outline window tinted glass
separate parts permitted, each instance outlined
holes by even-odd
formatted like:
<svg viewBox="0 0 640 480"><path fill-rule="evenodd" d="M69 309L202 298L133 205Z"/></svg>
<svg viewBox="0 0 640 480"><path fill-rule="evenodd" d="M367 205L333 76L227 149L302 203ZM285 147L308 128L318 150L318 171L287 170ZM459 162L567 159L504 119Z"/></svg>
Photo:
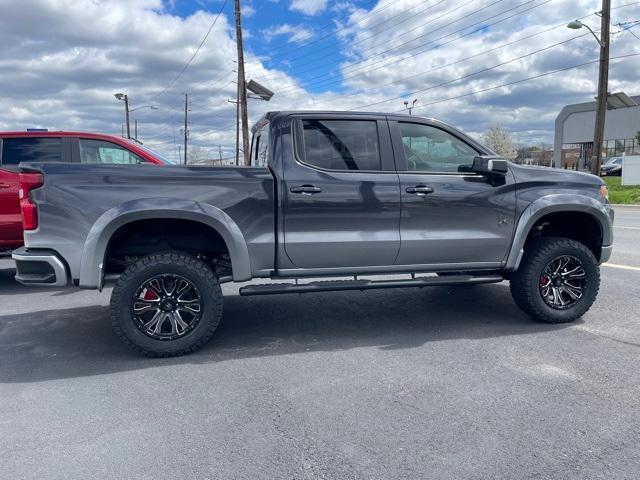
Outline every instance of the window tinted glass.
<svg viewBox="0 0 640 480"><path fill-rule="evenodd" d="M146 163L143 159L134 153L116 144L107 141L84 139L79 139L80 149L80 155L81 163L88 164L135 164Z"/></svg>
<svg viewBox="0 0 640 480"><path fill-rule="evenodd" d="M407 170L414 171L437 172L453 172L468 171L478 153L477 151L456 137L440 129L425 125L409 123L400 123L404 151L407 164Z"/></svg>
<svg viewBox="0 0 640 480"><path fill-rule="evenodd" d="M302 120L302 137L298 143L298 155L303 162L320 168L336 170L381 170L381 161L377 125L376 121L330 120Z"/></svg>
<svg viewBox="0 0 640 480"><path fill-rule="evenodd" d="M251 165L257 167L268 167L268 160L269 132L266 127L262 132L255 137L254 142L254 151L252 152L252 156Z"/></svg>
<svg viewBox="0 0 640 480"><path fill-rule="evenodd" d="M22 162L62 162L62 142L60 138L5 138L2 143L2 165L16 165Z"/></svg>

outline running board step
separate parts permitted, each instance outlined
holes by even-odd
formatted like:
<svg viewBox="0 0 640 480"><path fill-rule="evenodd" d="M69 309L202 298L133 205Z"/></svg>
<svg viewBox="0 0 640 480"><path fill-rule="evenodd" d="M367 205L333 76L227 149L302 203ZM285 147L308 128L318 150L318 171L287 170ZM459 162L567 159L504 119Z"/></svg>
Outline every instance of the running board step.
<svg viewBox="0 0 640 480"><path fill-rule="evenodd" d="M466 275L452 275L450 276L435 276L393 280L341 280L317 281L300 284L279 283L250 285L240 288L239 293L243 296L248 296L278 294L319 292L397 288L439 286L448 285L496 283L502 281L504 277L497 275L474 276Z"/></svg>

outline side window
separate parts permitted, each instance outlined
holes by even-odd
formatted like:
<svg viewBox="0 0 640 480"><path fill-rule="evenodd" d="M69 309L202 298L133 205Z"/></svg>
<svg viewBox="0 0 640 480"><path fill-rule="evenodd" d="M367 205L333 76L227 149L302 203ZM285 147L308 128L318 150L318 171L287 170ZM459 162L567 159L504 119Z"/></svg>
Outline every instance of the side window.
<svg viewBox="0 0 640 480"><path fill-rule="evenodd" d="M427 125L399 122L407 166L407 170L411 171L434 172L444 173L469 171L474 159L479 153L466 143L449 133L438 128Z"/></svg>
<svg viewBox="0 0 640 480"><path fill-rule="evenodd" d="M381 170L381 159L377 125L377 121L363 120L309 120L302 120L298 127L299 134L296 143L298 156L301 161L312 166L333 170Z"/></svg>
<svg viewBox="0 0 640 480"><path fill-rule="evenodd" d="M263 128L255 133L253 139L251 155L251 167L267 167L269 162L269 125L265 125Z"/></svg>
<svg viewBox="0 0 640 480"><path fill-rule="evenodd" d="M2 143L2 166L17 165L22 162L63 162L62 149L62 140L59 138L23 138L5 138Z"/></svg>
<svg viewBox="0 0 640 480"><path fill-rule="evenodd" d="M87 139L79 139L80 153L80 159L82 164L139 164L146 163L145 160L134 153L116 144L107 141Z"/></svg>

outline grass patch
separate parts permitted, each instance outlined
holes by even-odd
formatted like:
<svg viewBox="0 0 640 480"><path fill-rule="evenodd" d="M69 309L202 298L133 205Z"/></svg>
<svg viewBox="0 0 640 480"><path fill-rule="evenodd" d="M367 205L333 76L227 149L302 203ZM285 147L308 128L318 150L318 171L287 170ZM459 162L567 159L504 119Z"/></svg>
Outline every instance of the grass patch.
<svg viewBox="0 0 640 480"><path fill-rule="evenodd" d="M621 186L621 177L603 177L603 179L607 184L609 191L609 201L613 204L640 204L640 186Z"/></svg>

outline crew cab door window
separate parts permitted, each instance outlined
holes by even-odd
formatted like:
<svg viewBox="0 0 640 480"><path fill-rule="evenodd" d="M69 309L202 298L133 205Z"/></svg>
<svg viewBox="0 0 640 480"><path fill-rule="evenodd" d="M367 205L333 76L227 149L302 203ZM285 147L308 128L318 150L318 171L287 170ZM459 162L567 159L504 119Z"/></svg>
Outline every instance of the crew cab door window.
<svg viewBox="0 0 640 480"><path fill-rule="evenodd" d="M447 173L468 172L478 152L466 143L449 133L436 127L422 124L400 122L399 125L402 137L403 148L405 156L407 170L419 172Z"/></svg>
<svg viewBox="0 0 640 480"><path fill-rule="evenodd" d="M2 167L16 166L22 162L63 162L62 145L62 138L30 138L5 138L2 143Z"/></svg>
<svg viewBox="0 0 640 480"><path fill-rule="evenodd" d="M381 169L381 160L377 122L369 120L328 120L311 119L302 121L302 131L297 143L297 151L298 157L302 162L315 167L331 170L347 170L376 171Z"/></svg>
<svg viewBox="0 0 640 480"><path fill-rule="evenodd" d="M87 139L79 139L80 155L80 161L84 164L142 164L146 161L134 153L116 144L107 141Z"/></svg>

